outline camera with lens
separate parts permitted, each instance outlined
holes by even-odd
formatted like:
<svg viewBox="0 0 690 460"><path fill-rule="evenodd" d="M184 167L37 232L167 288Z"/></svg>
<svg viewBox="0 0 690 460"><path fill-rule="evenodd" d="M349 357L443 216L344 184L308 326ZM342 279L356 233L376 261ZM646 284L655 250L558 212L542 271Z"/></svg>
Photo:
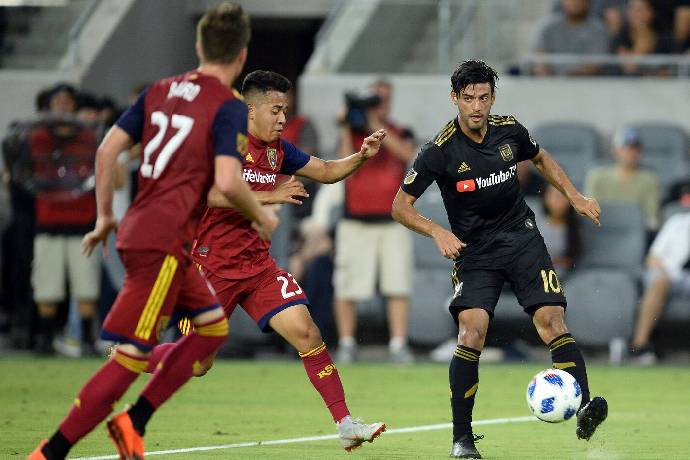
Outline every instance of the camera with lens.
<svg viewBox="0 0 690 460"><path fill-rule="evenodd" d="M345 123L350 126L353 131L361 133L367 133L367 118L366 113L370 110L378 106L381 102L381 98L375 94L360 94L352 92L345 93L345 100L347 111L345 119Z"/></svg>

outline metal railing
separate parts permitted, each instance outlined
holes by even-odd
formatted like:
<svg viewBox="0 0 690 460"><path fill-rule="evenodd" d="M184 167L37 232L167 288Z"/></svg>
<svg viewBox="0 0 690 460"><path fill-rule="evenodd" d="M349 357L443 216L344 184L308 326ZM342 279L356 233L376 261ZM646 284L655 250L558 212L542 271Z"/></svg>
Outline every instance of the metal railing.
<svg viewBox="0 0 690 460"><path fill-rule="evenodd" d="M672 77L690 77L690 54L675 55L663 54L635 55L596 54L587 55L581 54L555 54L533 53L523 58L520 63L520 74L525 75L533 75L535 67L546 66L554 70L553 75L567 76L570 69L582 66L594 65L600 67L596 75L605 76L649 76ZM636 66L636 71L630 70L626 71L626 66Z"/></svg>
<svg viewBox="0 0 690 460"><path fill-rule="evenodd" d="M88 4L75 23L70 29L68 37L68 56L69 54L71 64L75 66L81 64L81 56L79 42L80 36L89 20L98 7L102 0L89 0Z"/></svg>

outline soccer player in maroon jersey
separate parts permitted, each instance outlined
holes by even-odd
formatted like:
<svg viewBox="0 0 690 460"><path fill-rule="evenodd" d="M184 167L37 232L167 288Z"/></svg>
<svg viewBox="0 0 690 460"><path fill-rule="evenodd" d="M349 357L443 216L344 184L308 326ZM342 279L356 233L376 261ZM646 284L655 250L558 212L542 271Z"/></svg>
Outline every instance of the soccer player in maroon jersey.
<svg viewBox="0 0 690 460"><path fill-rule="evenodd" d="M184 337L157 370L132 407L109 420L107 426L121 459L144 459L143 437L146 424L155 410L175 393L193 374L196 367L214 354L227 337L228 323L223 311L206 281L192 263L190 252L193 236L211 186L234 205L254 226L261 239L268 239L278 223L276 217L263 209L241 176L241 166L246 149L247 106L229 87L244 67L250 31L248 18L238 5L222 4L206 13L197 26L197 46L200 68L181 75L158 81L151 85L108 133L97 152L96 179L98 217L95 229L84 237L82 248L87 255L117 227L112 208L114 165L118 154L136 142L141 142L143 154L139 175L139 193L119 227L117 246L126 269L124 285L103 325L102 338L120 342L111 359L93 375L78 395L71 410L50 440L42 442L28 459L62 459L75 444L107 416L131 384L146 367L150 351L158 342L160 333L174 312L182 311L194 322L194 332Z"/></svg>
<svg viewBox="0 0 690 460"><path fill-rule="evenodd" d="M307 309L308 299L292 275L279 267L269 253L270 244L260 239L251 222L241 215L223 195L214 187L209 194L208 207L198 228L193 257L213 286L229 319L237 303L253 318L264 332L275 331L297 349L312 385L320 393L338 428L342 446L349 451L360 446L365 441L370 442L386 429L383 423L365 424L350 417L340 377L316 326ZM287 203L298 204L308 196L302 184L292 177L288 181L279 182L279 175L295 175L307 177L322 183L333 183L346 178L377 153L386 131L379 130L365 139L359 152L335 161L325 161L307 154L280 138L286 119L290 81L280 74L268 71L256 71L247 75L241 89L249 108L249 148L245 158L243 175L263 204ZM158 345L152 352L148 371L153 371L159 361L166 362L170 352L179 346L179 342ZM196 375L203 375L213 363L209 359Z"/></svg>

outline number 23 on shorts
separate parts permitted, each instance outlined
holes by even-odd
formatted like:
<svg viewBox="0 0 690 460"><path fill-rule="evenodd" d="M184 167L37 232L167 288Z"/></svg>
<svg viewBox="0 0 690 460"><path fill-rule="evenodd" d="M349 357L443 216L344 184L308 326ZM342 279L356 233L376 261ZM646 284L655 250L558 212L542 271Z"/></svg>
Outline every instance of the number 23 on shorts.
<svg viewBox="0 0 690 460"><path fill-rule="evenodd" d="M288 299L303 293L302 289L292 275L288 273L286 277L281 275L275 279L280 283L282 283L281 288L281 293L284 299ZM292 283L292 285L297 288L289 291L288 289Z"/></svg>

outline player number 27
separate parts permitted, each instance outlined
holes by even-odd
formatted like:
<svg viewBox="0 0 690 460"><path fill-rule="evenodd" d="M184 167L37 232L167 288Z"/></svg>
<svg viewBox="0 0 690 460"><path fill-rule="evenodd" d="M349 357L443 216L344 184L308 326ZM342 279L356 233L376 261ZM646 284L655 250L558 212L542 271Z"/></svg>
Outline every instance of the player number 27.
<svg viewBox="0 0 690 460"><path fill-rule="evenodd" d="M155 179L159 178L169 162L172 156L177 150L192 130L194 119L185 115L174 114L169 118L166 114L160 111L156 111L151 114L151 123L159 128L157 133L146 145L144 149L144 158L140 168L141 175L146 178L151 178ZM161 149L153 165L150 162L152 154L159 149L169 125L178 130L165 144Z"/></svg>
<svg viewBox="0 0 690 460"><path fill-rule="evenodd" d="M284 276L278 276L276 280L282 283L281 292L284 299L288 299L297 295L302 294L302 289L291 274L288 274L289 280ZM288 291L288 288L291 281L297 288L296 290Z"/></svg>

